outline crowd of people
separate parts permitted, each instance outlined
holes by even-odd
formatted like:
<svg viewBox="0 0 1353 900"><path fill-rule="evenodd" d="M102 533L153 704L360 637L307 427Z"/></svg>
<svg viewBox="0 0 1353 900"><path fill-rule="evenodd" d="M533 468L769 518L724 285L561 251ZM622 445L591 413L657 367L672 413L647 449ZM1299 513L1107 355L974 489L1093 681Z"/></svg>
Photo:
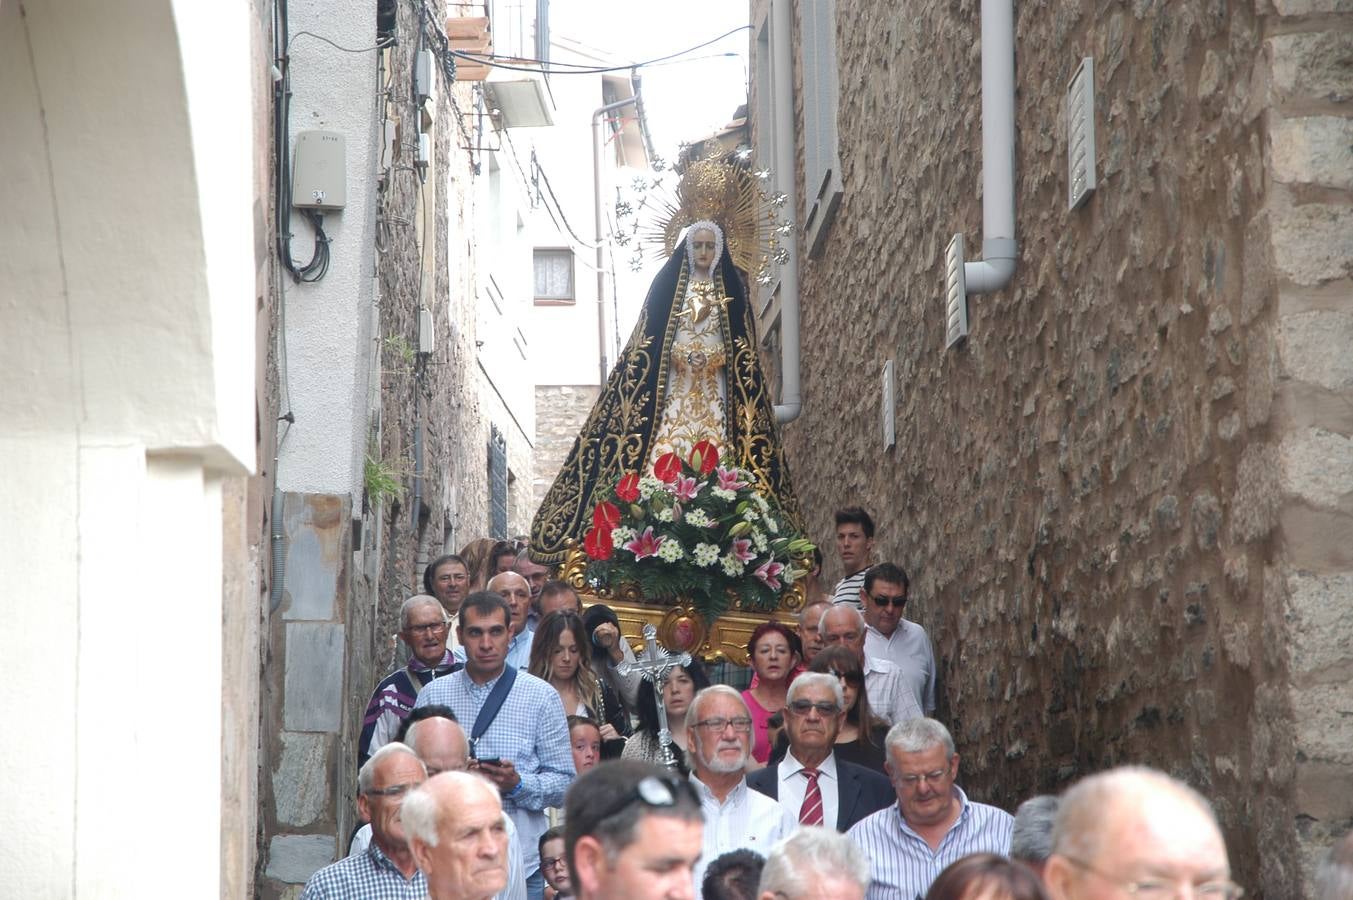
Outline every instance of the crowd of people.
<svg viewBox="0 0 1353 900"><path fill-rule="evenodd" d="M936 666L930 638L921 626L904 618L910 581L901 565L873 560L874 522L863 509L838 512L836 541L845 574L832 591L822 589L813 572L795 627L770 621L756 628L746 648L753 677L746 691L713 683L699 659L673 668L657 689L642 681L614 611L598 603L583 610L578 593L511 543L479 541L426 567L423 593L402 604L400 636L410 652L406 664L381 681L370 700L360 738L357 807L362 822L345 858L314 873L302 898L637 900L672 898L784 900L1091 900L1097 898L1241 897L1209 801L1179 780L1145 767L1120 768L1086 777L1059 796L1034 796L1011 813L970 799L960 786L960 758L948 728L935 718ZM1332 854L1320 876L1327 900L1353 898L1352 837Z"/></svg>

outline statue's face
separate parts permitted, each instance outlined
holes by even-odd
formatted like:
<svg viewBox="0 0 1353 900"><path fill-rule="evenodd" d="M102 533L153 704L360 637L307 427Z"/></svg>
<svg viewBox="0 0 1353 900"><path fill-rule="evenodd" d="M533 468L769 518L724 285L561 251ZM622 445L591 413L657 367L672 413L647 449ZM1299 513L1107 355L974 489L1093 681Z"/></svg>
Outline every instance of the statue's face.
<svg viewBox="0 0 1353 900"><path fill-rule="evenodd" d="M703 228L696 231L691 239L692 262L696 268L708 271L715 262L714 258L716 239L712 230Z"/></svg>

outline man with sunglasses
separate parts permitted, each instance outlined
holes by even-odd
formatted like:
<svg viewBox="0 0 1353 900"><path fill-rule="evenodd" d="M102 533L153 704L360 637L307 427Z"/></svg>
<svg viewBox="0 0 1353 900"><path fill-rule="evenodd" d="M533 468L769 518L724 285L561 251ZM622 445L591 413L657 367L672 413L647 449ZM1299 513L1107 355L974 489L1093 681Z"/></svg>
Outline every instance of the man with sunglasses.
<svg viewBox="0 0 1353 900"><path fill-rule="evenodd" d="M866 900L913 900L926 894L932 882L951 863L964 856L984 852L1009 855L1014 818L1001 809L969 800L955 782L959 761L951 735L942 723L925 717L896 725L887 733L887 769L898 803L859 821L848 833L870 861L872 881Z"/></svg>
<svg viewBox="0 0 1353 900"><path fill-rule="evenodd" d="M701 805L691 784L663 767L624 758L599 766L579 778L568 792L565 807L565 851L572 887L578 900L691 900L695 895L692 871L702 851L702 820Z"/></svg>
<svg viewBox="0 0 1353 900"><path fill-rule="evenodd" d="M427 880L418 868L400 819L400 808L406 794L426 780L426 768L409 747L394 741L377 750L359 771L357 804L362 817L371 823L371 844L359 855L346 857L315 872L305 885L301 900L366 900L377 897L395 900L422 900L427 892Z"/></svg>
<svg viewBox="0 0 1353 900"><path fill-rule="evenodd" d="M412 652L405 666L392 673L378 684L366 709L358 744L358 766L364 764L377 749L393 740L402 722L409 714L422 688L435 678L458 670L461 666L448 649L449 628L447 615L440 601L434 596L424 594L411 597L403 603L400 614L401 626L400 637Z"/></svg>
<svg viewBox="0 0 1353 900"><path fill-rule="evenodd" d="M923 626L903 618L903 612L908 599L909 579L901 567L885 562L871 567L866 573L860 595L866 625L864 651L869 656L890 661L899 669L925 714L932 715L936 707L935 694L935 677L936 667L932 644Z"/></svg>
<svg viewBox="0 0 1353 900"><path fill-rule="evenodd" d="M822 825L843 832L865 817L890 805L895 799L888 779L879 773L835 758L834 745L846 712L843 691L838 678L828 674L803 673L788 688L784 714L790 749L778 764L760 769L747 775L748 786L780 802L788 818L786 834L801 825Z"/></svg>
<svg viewBox="0 0 1353 900"><path fill-rule="evenodd" d="M695 884L702 883L705 865L733 849L749 849L764 855L774 843L789 832L784 808L775 800L748 787L745 772L752 748L752 720L745 702L737 691L727 685L714 685L698 692L687 710L688 760L691 769L690 780L700 798L704 816L703 855L696 871Z"/></svg>
<svg viewBox="0 0 1353 900"><path fill-rule="evenodd" d="M1145 900L1162 900L1184 896L1182 888L1189 887L1188 896L1213 900L1237 900L1244 891L1231 880L1228 853L1209 802L1189 786L1158 771L1143 767L1123 767L1087 777L1068 790L1061 800L1053 830L1053 849L1044 868L1044 881L1053 900L1093 900L1130 896Z"/></svg>

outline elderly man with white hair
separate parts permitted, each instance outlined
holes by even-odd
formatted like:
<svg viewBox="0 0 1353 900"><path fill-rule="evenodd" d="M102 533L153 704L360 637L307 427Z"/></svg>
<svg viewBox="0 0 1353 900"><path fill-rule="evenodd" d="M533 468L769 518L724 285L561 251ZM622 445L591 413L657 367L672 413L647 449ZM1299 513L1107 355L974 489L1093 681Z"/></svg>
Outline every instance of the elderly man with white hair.
<svg viewBox="0 0 1353 900"><path fill-rule="evenodd" d="M904 672L892 661L867 655L865 648L867 622L859 610L847 605L838 604L821 616L818 630L824 647L842 646L854 653L860 662L865 681L865 689L872 711L891 725L923 717L924 713Z"/></svg>
<svg viewBox="0 0 1353 900"><path fill-rule="evenodd" d="M790 830L799 825L825 825L844 832L866 816L891 805L894 795L887 779L878 772L838 759L834 752L835 741L846 714L843 690L837 676L820 673L803 673L789 685L783 712L789 747L783 759L777 764L750 773L746 778L750 787L781 803L790 819Z"/></svg>
<svg viewBox="0 0 1353 900"><path fill-rule="evenodd" d="M870 866L860 849L845 836L821 827L805 826L773 847L764 865L758 890L758 900L864 900L870 881Z"/></svg>
<svg viewBox="0 0 1353 900"><path fill-rule="evenodd" d="M864 819L847 832L871 861L872 882L867 900L913 900L926 894L932 882L951 862L968 855L983 852L1008 855L1014 819L1002 809L971 801L955 783L959 761L951 735L941 722L923 717L894 725L886 737L887 760L885 766L896 792L897 803Z"/></svg>
<svg viewBox="0 0 1353 900"><path fill-rule="evenodd" d="M725 685L717 685L700 690L687 709L688 760L691 770L690 779L701 801L704 823L702 857L694 872L694 886L702 885L705 865L729 851L744 848L762 853L788 832L784 809L778 802L749 788L744 774L751 755L752 720L745 702L737 691Z"/></svg>
<svg viewBox="0 0 1353 900"><path fill-rule="evenodd" d="M488 900L508 885L508 831L497 788L484 777L464 772L446 772L433 777L406 798L401 811L401 817L413 856L426 878L429 900Z"/></svg>
<svg viewBox="0 0 1353 900"><path fill-rule="evenodd" d="M421 690L435 678L461 668L447 646L450 633L448 616L437 597L421 594L410 597L402 604L400 612L400 637L412 651L406 665L390 674L377 685L365 712L358 744L358 765L363 764L378 749L393 739L402 722L409 714Z"/></svg>
<svg viewBox="0 0 1353 900"><path fill-rule="evenodd" d="M1063 795L1053 830L1053 850L1044 868L1044 881L1053 900L1094 900L1126 896L1170 898L1182 896L1181 890L1187 886L1189 896L1225 900L1236 900L1244 891L1232 881L1226 848L1210 804L1191 787L1160 772L1144 767L1124 767L1093 775L1077 783Z"/></svg>

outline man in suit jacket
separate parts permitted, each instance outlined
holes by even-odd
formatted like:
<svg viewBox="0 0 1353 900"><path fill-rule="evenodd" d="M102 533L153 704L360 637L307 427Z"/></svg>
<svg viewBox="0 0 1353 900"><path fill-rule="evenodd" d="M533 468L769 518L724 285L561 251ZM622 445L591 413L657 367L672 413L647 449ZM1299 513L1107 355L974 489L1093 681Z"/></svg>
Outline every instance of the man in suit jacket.
<svg viewBox="0 0 1353 900"><path fill-rule="evenodd" d="M781 763L757 770L746 777L748 786L780 802L787 816L799 824L822 825L844 832L861 819L892 804L896 797L889 780L880 773L836 758L832 749L847 711L839 679L829 674L803 673L790 684L784 709L785 725L790 747Z"/></svg>

